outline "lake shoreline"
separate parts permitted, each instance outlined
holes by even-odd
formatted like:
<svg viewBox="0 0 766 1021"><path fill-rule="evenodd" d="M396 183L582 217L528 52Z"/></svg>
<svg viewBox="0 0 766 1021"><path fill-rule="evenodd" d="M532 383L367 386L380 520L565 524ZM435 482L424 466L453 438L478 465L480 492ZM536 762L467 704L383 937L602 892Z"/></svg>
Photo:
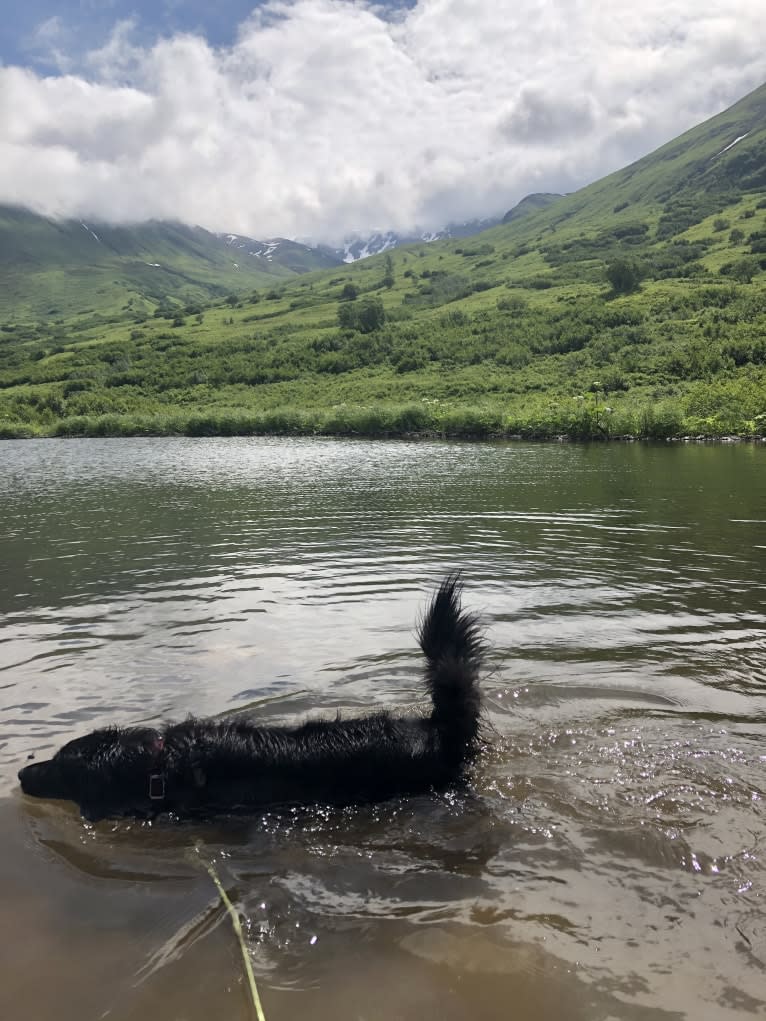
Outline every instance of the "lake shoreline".
<svg viewBox="0 0 766 1021"><path fill-rule="evenodd" d="M397 440L417 442L462 440L468 442L526 442L559 444L578 443L630 444L635 443L702 444L738 444L749 443L760 445L766 443L766 435L733 432L724 434L682 433L665 435L630 433L612 434L577 432L547 432L543 429L522 432L516 431L445 429L363 431L350 428L333 430L288 428L282 429L230 428L227 423L218 429L210 421L200 422L190 419L185 427L153 428L151 423L117 422L110 416L109 421L91 420L86 423L76 419L68 429L65 420L50 431L37 431L25 425L0 424L0 440L69 439L109 438L114 439L149 438L230 438L239 437L355 439L388 441Z"/></svg>

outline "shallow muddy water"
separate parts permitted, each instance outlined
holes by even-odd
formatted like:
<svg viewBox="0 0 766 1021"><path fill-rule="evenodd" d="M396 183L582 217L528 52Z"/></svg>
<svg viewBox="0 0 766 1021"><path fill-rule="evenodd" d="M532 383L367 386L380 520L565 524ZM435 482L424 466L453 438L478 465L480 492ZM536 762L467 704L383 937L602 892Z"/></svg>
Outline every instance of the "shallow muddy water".
<svg viewBox="0 0 766 1021"><path fill-rule="evenodd" d="M502 1019L592 1021L766 1017L766 594L766 450L750 447L581 446L261 440L138 440L14 441L0 445L0 932L0 1017L20 1021L147 1018L243 1021L251 1017L237 942L202 860L213 861L245 924L246 939L267 1019ZM232 711L255 702L256 716L271 721L420 703L422 694L413 630L419 608L442 575L458 567L465 573L465 604L482 611L492 648L484 682L490 744L464 790L342 811L304 810L201 823L84 823L72 805L27 799L18 790L16 772L29 756L44 757L64 741L104 722L134 723Z"/></svg>

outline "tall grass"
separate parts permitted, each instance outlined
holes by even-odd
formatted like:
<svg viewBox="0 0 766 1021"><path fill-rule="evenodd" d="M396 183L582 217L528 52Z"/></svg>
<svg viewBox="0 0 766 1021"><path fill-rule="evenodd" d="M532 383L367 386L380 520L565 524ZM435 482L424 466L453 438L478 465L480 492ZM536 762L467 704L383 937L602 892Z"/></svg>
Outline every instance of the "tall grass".
<svg viewBox="0 0 766 1021"><path fill-rule="evenodd" d="M48 425L10 422L0 423L0 440L38 436L69 437L188 436L244 436L251 435L369 437L435 437L473 439L516 438L543 440L562 438L584 441L603 441L622 438L666 440L688 435L713 438L734 434L744 437L757 437L766 434L766 416L736 422L714 416L685 416L680 403L669 399L655 403L627 404L611 410L572 402L510 411L502 403L474 405L446 405L435 402L379 403L364 405L339 405L319 410L288 406L265 410L220 409L152 414L113 414L66 417Z"/></svg>

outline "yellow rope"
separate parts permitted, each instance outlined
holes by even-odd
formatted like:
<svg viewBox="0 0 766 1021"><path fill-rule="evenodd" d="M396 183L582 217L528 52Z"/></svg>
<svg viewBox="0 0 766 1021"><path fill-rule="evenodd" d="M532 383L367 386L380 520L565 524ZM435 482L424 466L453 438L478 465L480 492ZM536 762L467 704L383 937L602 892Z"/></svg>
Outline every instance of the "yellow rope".
<svg viewBox="0 0 766 1021"><path fill-rule="evenodd" d="M221 900L229 915L241 951L247 980L256 1016L259 1021L266 1021L253 972L238 913L229 898L223 886L212 862L205 862L200 856L199 847L195 849L217 889Z"/></svg>

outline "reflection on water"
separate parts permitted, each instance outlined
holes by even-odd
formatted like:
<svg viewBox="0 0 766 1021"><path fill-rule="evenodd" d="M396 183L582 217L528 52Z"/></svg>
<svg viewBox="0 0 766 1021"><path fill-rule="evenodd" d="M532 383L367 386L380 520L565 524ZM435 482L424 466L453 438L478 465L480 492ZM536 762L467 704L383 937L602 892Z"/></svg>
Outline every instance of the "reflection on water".
<svg viewBox="0 0 766 1021"><path fill-rule="evenodd" d="M243 918L267 1018L457 1018L722 1019L766 1014L763 850L766 738L766 451L750 447L596 447L237 440L5 442L0 448L0 784L4 846L0 914L6 935L0 1017L26 1019L250 1017L237 948L217 894L193 849L214 861ZM412 626L432 584L457 566L466 574L468 604L483 610L493 647L485 685L490 746L466 791L342 811L302 810L200 824L83 823L72 806L22 799L14 779L19 765L94 725L223 712L251 703L264 721L292 720L311 712L411 704L422 699Z"/></svg>

